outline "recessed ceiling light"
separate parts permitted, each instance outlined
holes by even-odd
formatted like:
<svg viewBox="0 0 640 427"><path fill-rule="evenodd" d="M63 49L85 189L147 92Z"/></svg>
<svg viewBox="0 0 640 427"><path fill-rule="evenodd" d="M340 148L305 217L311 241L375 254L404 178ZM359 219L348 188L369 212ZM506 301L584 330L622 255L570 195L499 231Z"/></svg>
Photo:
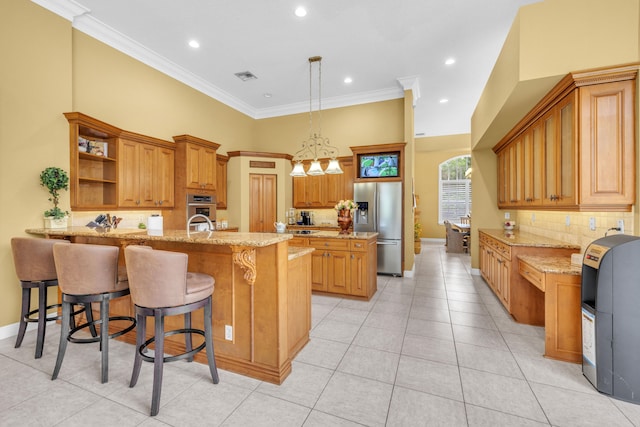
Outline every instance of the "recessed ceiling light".
<svg viewBox="0 0 640 427"><path fill-rule="evenodd" d="M190 40L188 43L190 47L195 48L199 48L200 46L199 42L196 40Z"/></svg>
<svg viewBox="0 0 640 427"><path fill-rule="evenodd" d="M344 79L344 83L347 84L353 83L351 82L353 81L351 77L345 77Z"/></svg>
<svg viewBox="0 0 640 427"><path fill-rule="evenodd" d="M449 58L445 60L445 65L452 65L456 62L455 58Z"/></svg>
<svg viewBox="0 0 640 427"><path fill-rule="evenodd" d="M262 95L266 98L271 98L272 96L272 94L270 93L265 93Z"/></svg>
<svg viewBox="0 0 640 427"><path fill-rule="evenodd" d="M442 104L448 103L449 101L449 100L445 98L443 98L438 101Z"/></svg>
<svg viewBox="0 0 640 427"><path fill-rule="evenodd" d="M295 15L299 17L303 17L306 16L307 12L305 8L301 6L300 6L295 9Z"/></svg>

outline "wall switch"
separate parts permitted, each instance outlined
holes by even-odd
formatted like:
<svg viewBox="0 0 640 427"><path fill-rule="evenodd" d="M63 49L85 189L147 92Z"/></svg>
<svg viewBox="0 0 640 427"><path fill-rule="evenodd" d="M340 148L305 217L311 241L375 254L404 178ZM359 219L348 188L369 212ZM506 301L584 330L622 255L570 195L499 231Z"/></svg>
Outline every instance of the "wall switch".
<svg viewBox="0 0 640 427"><path fill-rule="evenodd" d="M570 226L570 216L568 215L566 215L565 220L565 224L566 226Z"/></svg>
<svg viewBox="0 0 640 427"><path fill-rule="evenodd" d="M590 217L589 220L589 227L591 231L595 231L596 229L596 222L595 217Z"/></svg>
<svg viewBox="0 0 640 427"><path fill-rule="evenodd" d="M232 341L233 339L233 327L230 325L225 325L225 340Z"/></svg>
<svg viewBox="0 0 640 427"><path fill-rule="evenodd" d="M532 213L531 216L531 223L534 223L536 218L535 215L535 213Z"/></svg>
<svg viewBox="0 0 640 427"><path fill-rule="evenodd" d="M510 220L510 214L509 212L505 212L504 215L504 219L508 220L509 218Z"/></svg>
<svg viewBox="0 0 640 427"><path fill-rule="evenodd" d="M621 230L619 230L623 235L624 231L624 220L620 219L618 220L617 221L617 227Z"/></svg>

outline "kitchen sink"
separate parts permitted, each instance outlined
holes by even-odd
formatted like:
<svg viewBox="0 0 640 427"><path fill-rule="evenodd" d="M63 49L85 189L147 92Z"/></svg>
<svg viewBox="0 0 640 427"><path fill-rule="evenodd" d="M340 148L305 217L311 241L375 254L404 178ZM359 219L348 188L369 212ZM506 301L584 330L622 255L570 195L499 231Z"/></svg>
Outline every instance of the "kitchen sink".
<svg viewBox="0 0 640 427"><path fill-rule="evenodd" d="M319 232L316 230L290 230L289 233L294 234L313 234Z"/></svg>

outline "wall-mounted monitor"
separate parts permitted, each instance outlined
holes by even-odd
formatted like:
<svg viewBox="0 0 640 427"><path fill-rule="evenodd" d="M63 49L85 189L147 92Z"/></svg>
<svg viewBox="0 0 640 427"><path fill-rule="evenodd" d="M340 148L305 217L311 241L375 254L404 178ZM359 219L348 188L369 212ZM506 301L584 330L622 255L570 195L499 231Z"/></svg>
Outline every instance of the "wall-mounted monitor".
<svg viewBox="0 0 640 427"><path fill-rule="evenodd" d="M358 155L358 177L363 179L370 178L388 178L399 177L400 164L399 166L400 152L387 152L389 153L369 154L362 154Z"/></svg>

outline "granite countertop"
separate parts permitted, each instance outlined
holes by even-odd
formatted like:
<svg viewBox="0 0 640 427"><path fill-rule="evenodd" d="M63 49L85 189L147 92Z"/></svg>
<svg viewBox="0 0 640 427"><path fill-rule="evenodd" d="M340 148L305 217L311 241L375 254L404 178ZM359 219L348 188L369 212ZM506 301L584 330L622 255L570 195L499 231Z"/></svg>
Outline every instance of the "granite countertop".
<svg viewBox="0 0 640 427"><path fill-rule="evenodd" d="M351 239L363 239L367 240L375 237L379 234L376 232L351 232L347 234L342 234L338 231L327 231L319 230L313 232L310 234L293 234L285 232L283 233L277 233L280 235L286 235L305 238L320 238Z"/></svg>
<svg viewBox="0 0 640 427"><path fill-rule="evenodd" d="M124 238L134 240L149 240L218 245L230 245L263 247L292 239L292 234L231 232L219 231L212 231L188 232L184 230L164 230L160 231L133 229L115 229L108 231L100 231L83 226L57 229L34 228L25 230L29 234L56 236L70 236L116 238Z"/></svg>
<svg viewBox="0 0 640 427"><path fill-rule="evenodd" d="M553 248L566 248L580 250L580 246L573 244L556 240L546 237L519 231L506 232L504 229L479 229L479 232L484 233L497 240L507 245L512 246L548 247Z"/></svg>
<svg viewBox="0 0 640 427"><path fill-rule="evenodd" d="M543 273L577 275L581 275L582 269L582 265L577 265L571 264L571 257L552 257L528 255L521 255L517 257L527 263L537 270Z"/></svg>

